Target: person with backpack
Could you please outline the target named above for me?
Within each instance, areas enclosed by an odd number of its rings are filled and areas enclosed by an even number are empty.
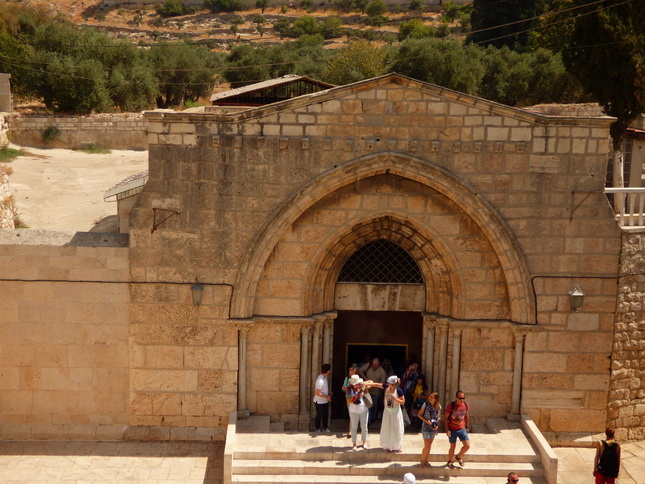
[[[596,453],[594,459],[594,469],[593,473],[596,484],[615,484],[620,468],[620,456],[621,452],[620,445],[614,441],[615,431],[613,428],[607,428],[605,432],[607,439],[597,443]]]
[[[465,401],[465,394],[460,390],[456,392],[456,400],[451,403],[446,409],[445,417],[446,427],[446,432],[449,438],[450,443],[447,467],[451,469],[455,469],[454,462],[455,459],[463,469],[464,464],[463,457],[470,447],[468,432],[469,424],[469,409],[468,405]],[[456,441],[458,437],[461,442],[462,446],[455,458]]]

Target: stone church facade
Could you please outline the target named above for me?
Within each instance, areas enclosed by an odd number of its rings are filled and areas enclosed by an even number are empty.
[[[447,403],[458,388],[466,392],[474,420],[529,414],[543,432],[601,432],[609,422],[626,431],[637,417],[637,393],[622,392],[625,409],[607,406],[623,383],[610,382],[623,236],[603,190],[608,155],[610,118],[552,116],[509,107],[396,75],[389,75],[231,114],[156,111],[149,113],[149,179],[131,213],[129,249],[108,249],[128,264],[102,263],[98,277],[112,281],[101,294],[119,299],[115,334],[103,341],[119,352],[118,363],[105,356],[118,370],[110,409],[115,418],[78,417],[86,426],[106,425],[121,438],[223,439],[230,411],[268,415],[288,429],[310,429],[312,386],[322,363],[332,362],[332,388],[336,393],[349,364],[366,356],[388,355],[396,371],[412,360],[419,361],[432,389]],[[17,434],[30,417],[4,407],[0,424]],[[411,267],[415,277],[397,275],[373,281],[368,274],[378,266]],[[586,293],[581,309],[572,312],[569,293],[577,285]],[[378,257],[359,257],[365,247],[379,247]],[[346,276],[349,262],[357,262],[358,272]],[[334,404],[332,414],[342,417],[343,405]],[[202,296],[200,305],[193,304],[193,292]],[[12,314],[19,325],[20,303]],[[11,385],[22,385],[19,374]]]

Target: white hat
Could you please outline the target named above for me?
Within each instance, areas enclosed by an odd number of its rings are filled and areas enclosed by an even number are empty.
[[[388,384],[397,385],[399,380],[397,376],[395,375],[391,375],[387,380],[387,382]],[[414,482],[413,480],[412,482]]]
[[[359,375],[355,374],[350,377],[349,382],[350,385],[357,385],[363,383],[363,380]]]
[[[407,473],[404,475],[404,479],[403,484],[415,484],[416,480],[415,475],[411,473]]]

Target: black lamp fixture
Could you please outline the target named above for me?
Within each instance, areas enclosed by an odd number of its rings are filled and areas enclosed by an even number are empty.
[[[191,290],[192,300],[194,306],[200,306],[202,301],[202,297],[204,289],[204,286],[199,283],[198,278],[196,278],[195,283],[191,286]]]
[[[585,294],[577,284],[569,293],[570,297],[570,306],[572,312],[576,312],[580,310],[583,304]]]

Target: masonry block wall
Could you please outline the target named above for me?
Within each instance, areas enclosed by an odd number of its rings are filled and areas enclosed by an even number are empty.
[[[534,416],[543,430],[566,431],[601,430],[606,423],[610,357],[615,303],[620,232],[603,192],[610,118],[572,118],[531,114],[392,75],[233,115],[149,113],[150,179],[131,215],[132,279],[149,282],[152,293],[143,298],[134,290],[132,304],[142,307],[133,323],[148,326],[146,346],[175,344],[184,357],[204,342],[171,338],[179,326],[190,335],[211,327],[227,334],[217,348],[211,346],[209,364],[223,376],[238,370],[231,358],[237,344],[233,328],[237,321],[250,321],[247,390],[248,406],[270,414],[275,420],[292,421],[303,409],[280,405],[278,388],[265,388],[260,373],[295,375],[299,370],[297,335],[288,333],[281,345],[265,335],[282,335],[281,318],[302,318],[334,309],[335,274],[349,255],[376,234],[396,239],[419,260],[430,287],[426,292],[426,311],[454,318],[465,324],[460,359],[462,389],[480,403],[481,415],[501,415],[508,411],[515,343],[509,329],[488,328],[486,321],[499,320],[532,326],[526,337],[521,410]],[[188,377],[190,384],[172,388],[132,385],[133,399],[147,392],[180,399],[228,394],[230,408],[214,410],[202,404],[196,411],[218,417],[233,409],[235,388],[221,386],[203,390],[198,375],[208,368],[178,363],[177,373]],[[179,307],[169,310],[155,298],[163,293],[159,280],[181,284],[184,304],[189,305],[188,284],[197,277],[214,303],[205,303],[193,313]],[[588,295],[580,313],[570,313],[568,292],[579,283]],[[162,370],[166,362],[141,361],[140,371],[151,374]],[[142,414],[168,426],[163,409],[159,415]],[[161,310],[174,319],[161,322],[152,315]],[[495,358],[483,357],[488,349]],[[272,355],[269,361],[256,355]]]
[[[11,141],[19,145],[49,148],[78,148],[84,145],[94,144],[102,148],[109,149],[147,150],[147,124],[141,113],[124,113],[122,114],[99,114],[84,116],[73,116],[41,114],[13,114],[8,119]]]
[[[645,436],[645,345],[643,337],[645,328],[645,239],[643,232],[625,234],[623,241],[623,250],[621,260],[621,278],[619,283],[618,306],[616,316],[616,330],[613,345],[611,376],[611,389],[609,401],[609,424],[618,429],[619,438],[631,440],[642,440]]]
[[[0,312],[0,439],[45,439],[112,440],[124,438],[127,422],[129,392],[128,298],[128,248],[27,245],[0,245],[0,292],[2,299]]]
[[[11,75],[4,73],[0,73],[0,112],[7,113],[11,113],[13,110],[12,98],[10,84],[10,79]]]

